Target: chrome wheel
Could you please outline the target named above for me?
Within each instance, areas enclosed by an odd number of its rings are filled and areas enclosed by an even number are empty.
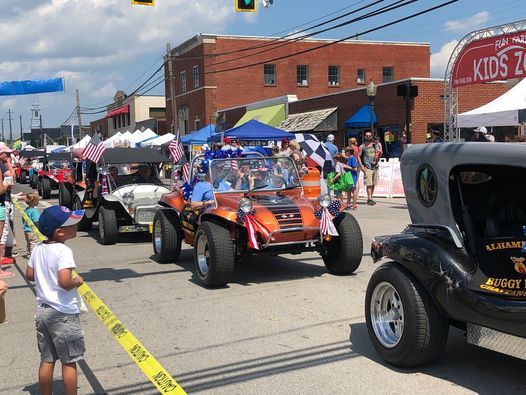
[[[388,282],[381,282],[375,288],[371,296],[370,315],[372,326],[377,339],[385,348],[394,348],[401,340],[404,328],[404,314],[403,305],[398,291]]]
[[[160,221],[156,221],[153,225],[153,229],[154,231],[153,236],[155,252],[157,254],[161,251],[162,245],[162,230],[161,226]]]
[[[199,237],[196,246],[196,253],[198,264],[198,268],[202,275],[205,277],[209,270],[209,256],[210,258],[209,249],[209,244],[206,236],[203,232]]]

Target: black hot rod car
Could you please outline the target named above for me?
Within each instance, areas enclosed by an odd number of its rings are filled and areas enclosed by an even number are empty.
[[[401,164],[403,182],[412,223],[398,235],[374,237],[371,252],[374,262],[386,257],[389,261],[376,269],[369,282],[366,294],[365,312],[368,332],[376,350],[384,359],[395,366],[406,367],[421,365],[433,359],[445,345],[450,325],[465,330],[468,343],[526,360],[526,145],[513,143],[467,143],[449,143],[412,146],[404,153]]]

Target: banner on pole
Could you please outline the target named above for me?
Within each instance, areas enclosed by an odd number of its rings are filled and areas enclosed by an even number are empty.
[[[64,83],[62,78],[51,78],[53,79],[34,80],[12,81],[4,82],[0,82],[0,96],[8,96],[32,94],[55,92],[60,92],[64,91]]]

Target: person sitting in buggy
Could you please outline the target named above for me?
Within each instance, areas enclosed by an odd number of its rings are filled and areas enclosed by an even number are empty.
[[[209,173],[206,171],[204,173],[200,173],[202,180],[195,185],[193,189],[190,206],[193,209],[198,209],[215,203],[213,193],[213,188],[219,191],[227,191],[232,188],[223,180],[219,182],[213,183],[216,185],[212,185]],[[204,168],[207,166],[203,166],[202,170],[207,170]]]
[[[151,164],[140,164],[140,165],[132,167],[132,170],[137,168],[137,172],[132,182],[140,184],[143,183],[153,183],[157,185],[162,185],[162,182],[158,178]]]

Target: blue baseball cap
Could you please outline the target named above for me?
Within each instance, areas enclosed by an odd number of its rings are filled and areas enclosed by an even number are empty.
[[[67,207],[56,205],[45,209],[40,216],[37,226],[41,233],[50,238],[58,228],[74,225],[81,221],[84,215],[84,210],[71,211]]]

